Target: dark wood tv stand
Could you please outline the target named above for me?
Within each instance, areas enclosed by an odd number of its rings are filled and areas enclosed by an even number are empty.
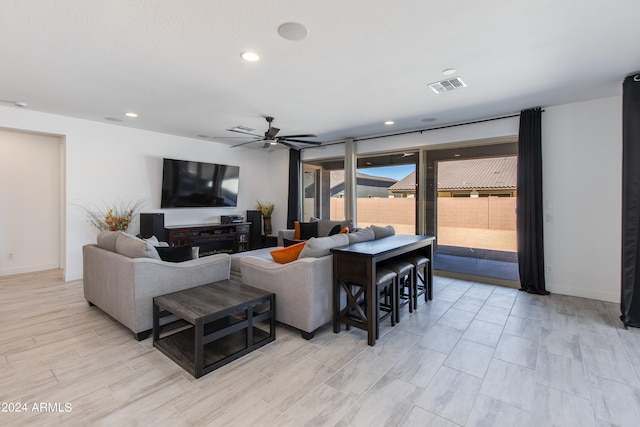
[[[250,223],[244,222],[242,223],[218,224],[206,224],[171,226],[166,226],[165,230],[167,242],[172,246],[185,245],[197,246],[200,247],[200,256],[205,256],[220,253],[233,253],[247,251],[249,248],[249,239]]]

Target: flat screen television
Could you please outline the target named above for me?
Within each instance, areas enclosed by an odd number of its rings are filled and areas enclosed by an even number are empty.
[[[239,166],[235,166],[171,159],[165,158],[163,164],[163,174],[161,204],[161,208],[222,207],[237,207],[239,174]]]

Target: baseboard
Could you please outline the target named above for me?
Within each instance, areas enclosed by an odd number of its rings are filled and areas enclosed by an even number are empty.
[[[546,288],[549,292],[558,294],[578,297],[592,299],[596,300],[616,303],[620,303],[620,294],[618,293],[607,292],[591,289],[577,288],[579,287],[558,284],[546,282]]]
[[[77,271],[79,272],[65,272],[64,275],[64,280],[66,281],[70,281],[79,280],[83,278],[83,272],[81,271]]]
[[[32,265],[16,267],[6,268],[0,269],[0,276],[7,276],[38,272],[51,270],[55,270],[61,268],[56,264],[43,264],[39,265]]]
[[[465,274],[441,270],[434,270],[434,275],[444,277],[475,282],[509,287],[514,288],[520,288],[519,281],[513,281],[490,277]]]

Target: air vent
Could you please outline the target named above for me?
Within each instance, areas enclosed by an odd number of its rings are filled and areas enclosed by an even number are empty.
[[[231,128],[227,129],[229,131],[233,131],[243,133],[249,133],[255,130],[256,129],[245,126],[241,125],[238,125]]]
[[[451,91],[459,88],[466,87],[466,84],[462,81],[460,77],[455,77],[453,78],[437,82],[431,83],[430,82],[429,86],[434,92],[438,94]]]

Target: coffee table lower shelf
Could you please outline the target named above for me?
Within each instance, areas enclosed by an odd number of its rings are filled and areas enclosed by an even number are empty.
[[[221,282],[196,289],[154,298],[154,346],[172,360],[196,378],[200,377],[246,354],[275,340],[275,296],[231,281],[221,286]],[[242,292],[237,292],[231,297],[247,296],[247,291],[251,292],[250,298],[238,304],[237,298],[231,298],[231,304],[216,312],[214,307],[210,307],[211,312],[205,315],[191,316],[191,312],[181,314],[181,300],[185,297],[203,297],[202,291],[209,293],[214,292],[219,298],[226,294],[226,286],[231,286],[230,291],[241,287]],[[172,321],[161,326],[161,320],[166,318]],[[258,291],[263,294],[258,296],[254,291]],[[205,304],[201,304],[199,309],[203,309]]]

